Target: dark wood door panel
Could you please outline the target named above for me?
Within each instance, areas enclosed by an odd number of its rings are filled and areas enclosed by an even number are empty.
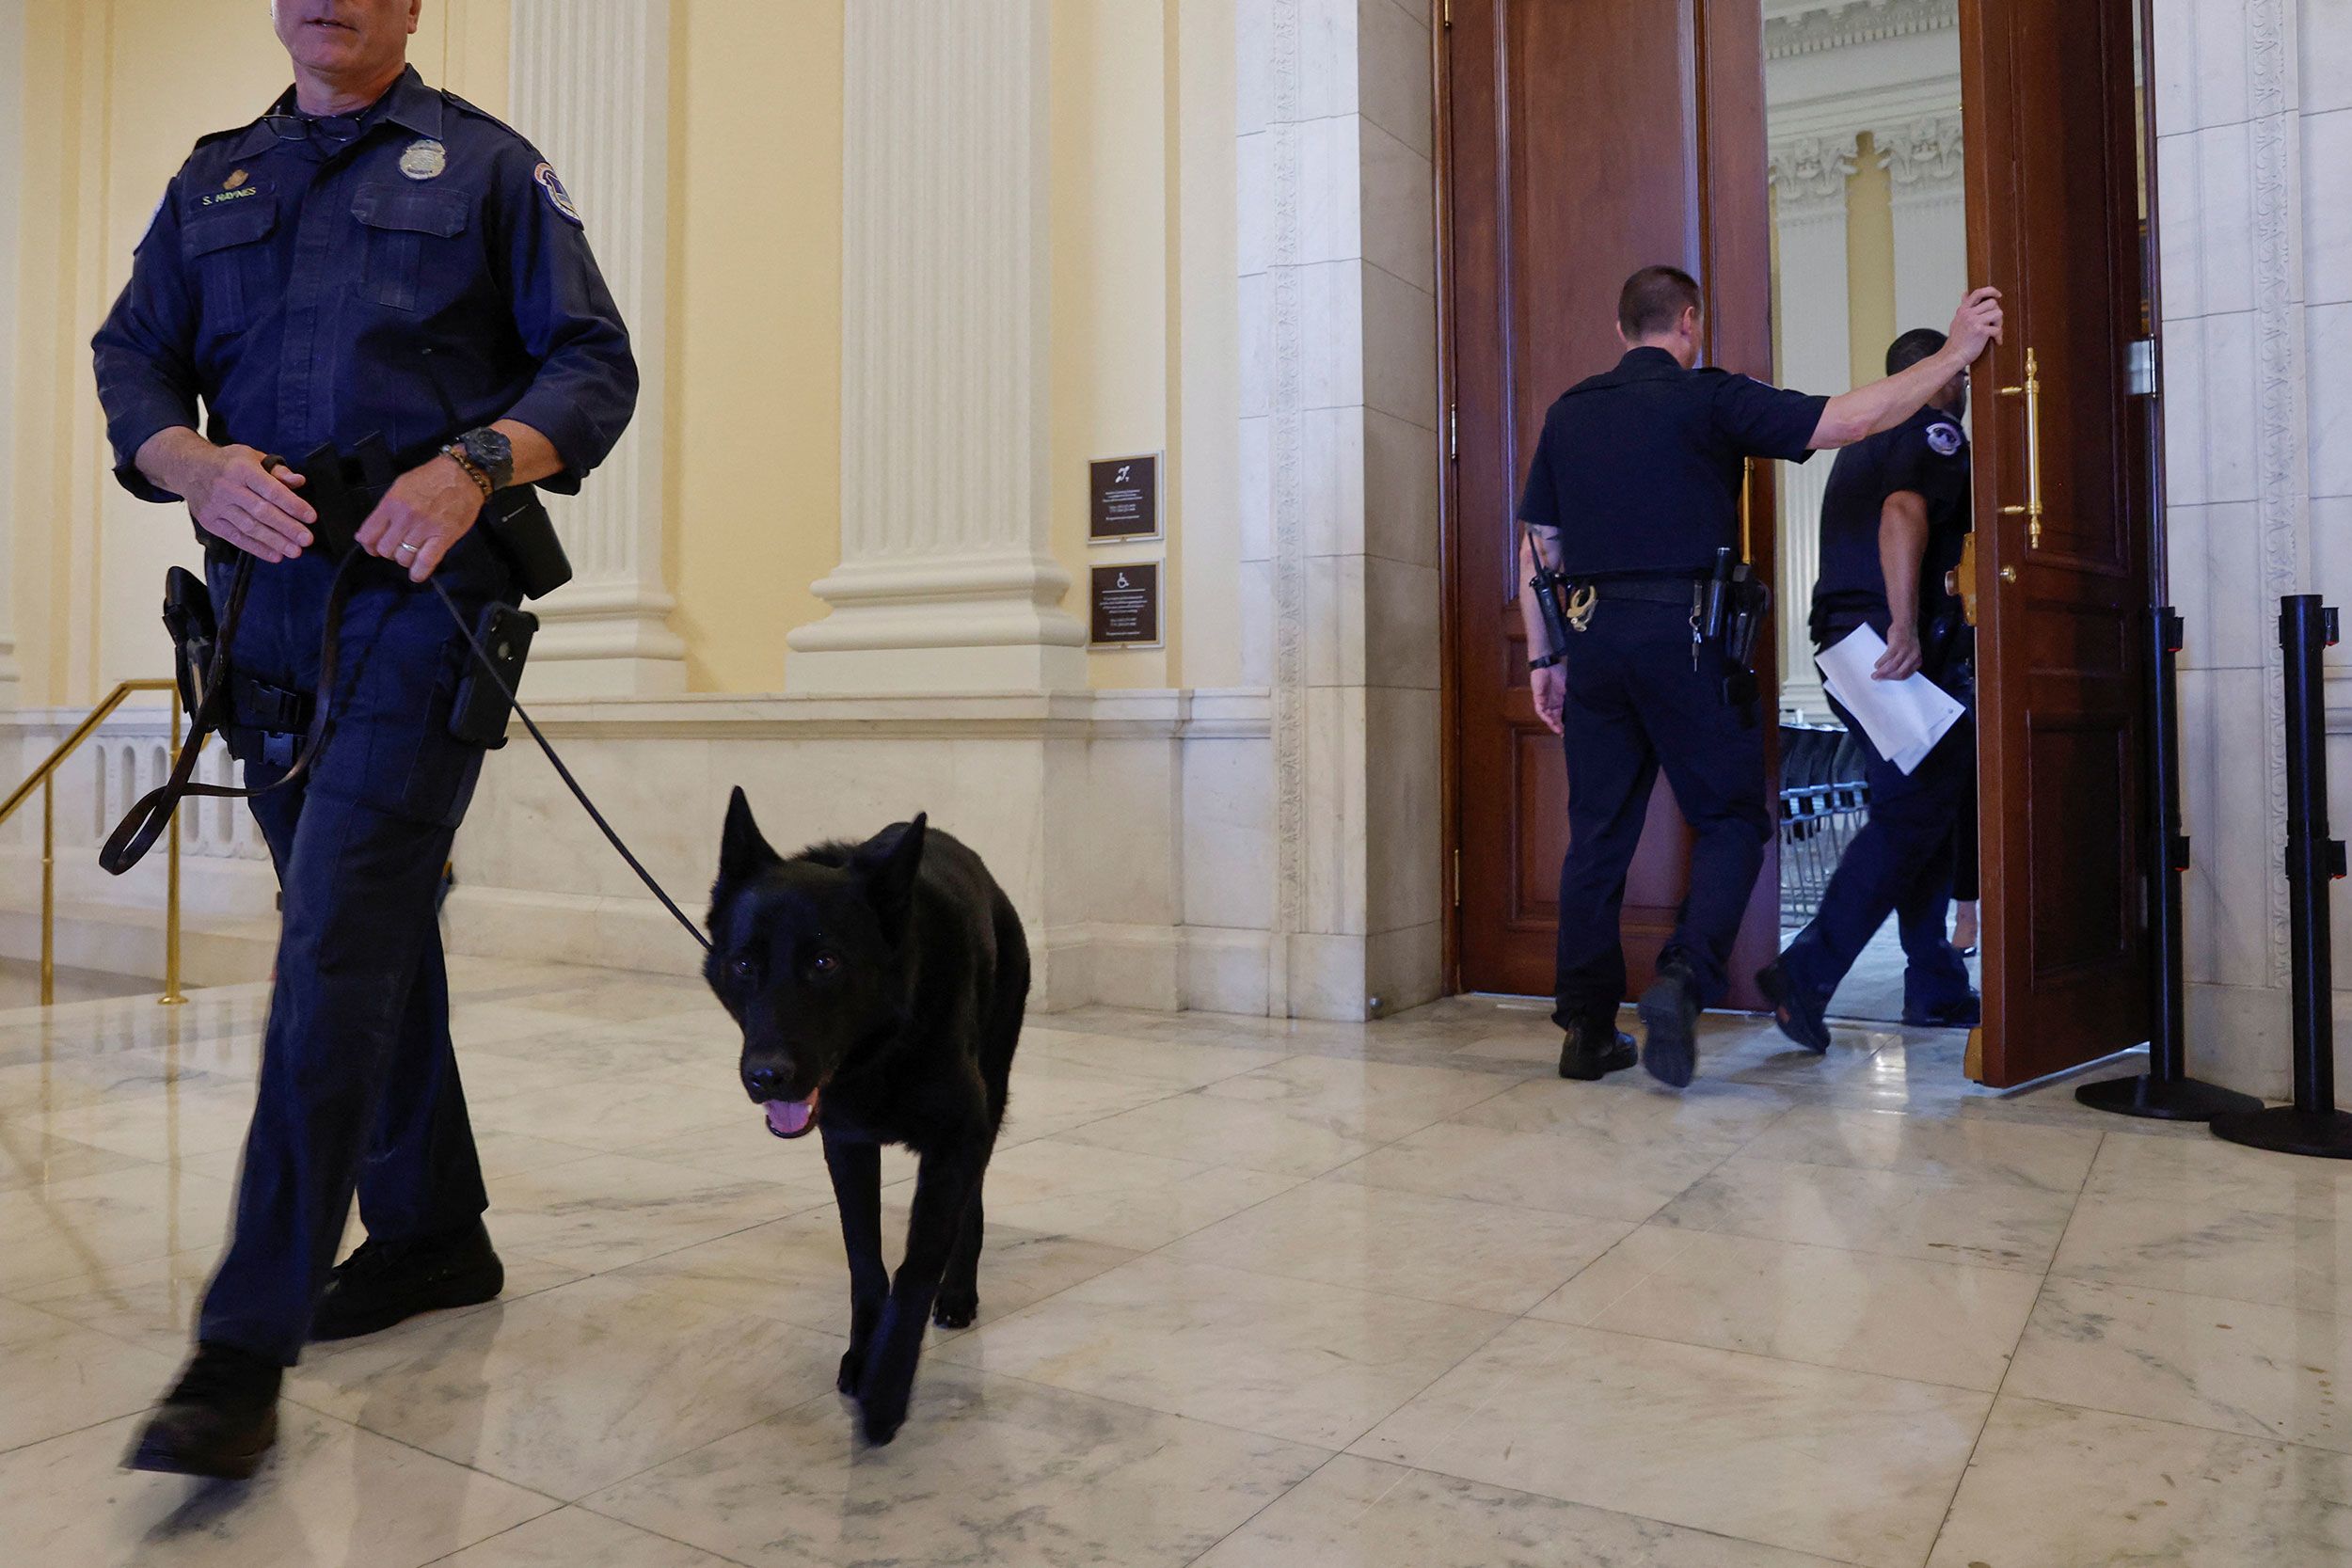
[[[1460,865],[1459,983],[1467,989],[1542,993],[1551,990],[1557,872],[1565,848],[1569,765],[1557,739],[1534,725],[1518,607],[1516,495],[1547,407],[1571,383],[1613,365],[1621,351],[1613,331],[1615,292],[1634,267],[1665,260],[1691,269],[1709,291],[1710,360],[1762,375],[1770,371],[1760,14],[1755,0],[1457,0],[1440,40],[1446,194],[1445,329],[1457,453],[1447,492],[1449,627],[1454,641],[1455,806]],[[1661,780],[1629,882],[1623,923],[1632,986],[1644,986],[1686,886],[1689,833]],[[1743,948],[1738,1001],[1756,1001],[1744,977],[1774,946],[1775,900],[1761,900]],[[1770,537],[1758,539],[1760,569],[1770,572]]]
[[[2138,1043],[2147,1035],[2148,952],[2144,909],[2144,626],[2156,461],[2151,407],[2122,385],[2128,343],[2142,331],[2151,274],[2142,230],[2133,82],[2133,0],[1962,0],[1971,277],[2004,290],[2008,341],[1992,349],[1974,373],[1985,1022],[1971,1053],[1972,1073],[1989,1085],[2010,1085]],[[2028,350],[2038,375],[2039,400],[2003,391],[2026,383]],[[2038,480],[2039,532],[2026,514]]]

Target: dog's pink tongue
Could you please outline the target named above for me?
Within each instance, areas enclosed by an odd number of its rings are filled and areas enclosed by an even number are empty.
[[[780,1137],[797,1137],[807,1132],[815,1114],[817,1096],[813,1094],[805,1101],[771,1101],[764,1103],[768,1125],[772,1133]]]

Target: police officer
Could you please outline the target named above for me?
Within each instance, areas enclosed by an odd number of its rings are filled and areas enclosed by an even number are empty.
[[[1826,648],[1867,625],[1886,641],[1872,678],[1899,682],[1919,672],[1963,696],[1968,635],[1958,601],[1943,585],[1970,527],[1970,467],[1964,432],[1967,377],[1954,374],[1914,416],[1839,452],[1825,488],[1820,522],[1820,571],[1813,597],[1810,630],[1817,648]],[[1973,810],[1974,724],[1963,716],[1909,774],[1886,761],[1846,707],[1831,703],[1866,752],[1870,818],[1843,855],[1814,919],[1758,978],[1785,1035],[1818,1053],[1831,1043],[1822,1015],[1858,954],[1891,912],[1897,916],[1906,964],[1903,1022],[1914,1025],[1973,1026],[1980,1011],[1963,960],[1945,936],[1962,816]],[[1898,337],[1885,356],[1890,374],[1929,360],[1946,347],[1946,334],[1923,327]]]
[[[132,278],[95,340],[97,375],[120,482],[144,499],[186,501],[205,542],[216,605],[239,551],[256,562],[232,644],[233,747],[252,786],[288,775],[300,706],[318,680],[332,562],[318,545],[301,475],[271,459],[381,436],[399,470],[358,531],[358,580],[340,619],[328,742],[294,784],[252,801],[284,892],[277,974],[230,1242],[202,1303],[194,1357],[127,1457],[135,1467],[223,1477],[247,1476],[275,1438],[278,1387],[307,1339],[373,1332],[416,1311],[490,1299],[503,1275],[480,1217],[487,1204],[450,1042],[446,979],[434,911],[437,884],[483,758],[447,729],[466,655],[461,629],[424,581],[437,575],[468,620],[511,593],[508,571],[475,521],[494,491],[528,483],[568,493],[606,455],[632,415],[638,381],[627,337],[564,185],[522,137],[405,66],[421,0],[274,0],[274,25],[293,62],[294,86],[257,122],[201,139],[170,184],[136,252]],[[367,1241],[329,1277],[356,1189]]]
[[[1804,395],[1696,366],[1703,335],[1700,292],[1689,274],[1657,265],[1635,272],[1620,292],[1616,327],[1626,352],[1614,370],[1574,386],[1549,410],[1521,499],[1523,578],[1540,558],[1574,588],[1582,628],[1555,648],[1532,589],[1521,592],[1534,703],[1541,720],[1565,738],[1571,840],[1560,878],[1555,1021],[1565,1030],[1559,1072],[1584,1081],[1633,1065],[1634,1042],[1614,1027],[1627,979],[1618,927],[1626,879],[1661,765],[1692,833],[1689,892],[1639,1008],[1645,1034],[1640,1059],[1659,1081],[1682,1087],[1694,1071],[1696,1014],[1726,991],[1725,965],[1770,833],[1760,733],[1751,705],[1727,702],[1732,671],[1719,643],[1698,637],[1700,594],[1721,547],[1739,548],[1739,500],[1746,458],[1805,459],[1811,450],[1840,447],[1907,420],[2000,332],[1998,293],[1981,288],[1963,300],[1946,348],[1903,372],[1834,398]]]

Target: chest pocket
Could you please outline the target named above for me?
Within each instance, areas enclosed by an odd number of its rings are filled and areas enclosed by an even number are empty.
[[[373,183],[360,185],[354,198],[353,214],[366,230],[366,248],[361,283],[362,294],[379,305],[405,311],[419,310],[428,265],[439,271],[466,264],[449,243],[462,235],[469,225],[470,196],[458,190]]]
[[[275,198],[262,195],[203,211],[184,221],[182,231],[183,258],[193,276],[203,325],[209,330],[231,334],[246,331],[265,303],[277,294],[275,249],[265,243],[277,225]]]

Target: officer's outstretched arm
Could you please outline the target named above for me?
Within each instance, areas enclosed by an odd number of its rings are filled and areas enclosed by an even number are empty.
[[[1944,349],[1899,372],[1828,400],[1809,444],[1812,450],[1837,449],[1901,423],[1927,404],[1939,388],[1975,361],[1990,342],[2001,340],[2003,325],[1999,291],[1986,286],[1969,293],[1953,319]]]

